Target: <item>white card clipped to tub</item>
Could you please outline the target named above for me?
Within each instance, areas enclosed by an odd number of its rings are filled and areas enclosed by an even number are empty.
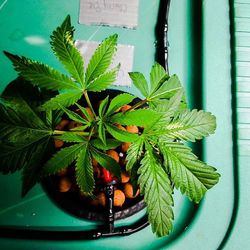
[[[130,28],[135,29],[138,24],[138,14],[139,0],[80,0],[80,15],[79,20],[80,24],[86,24],[90,25],[92,24],[99,25],[116,26]]]
[[[113,59],[113,61],[110,67],[110,69],[111,69],[115,67],[120,63],[121,65],[116,82],[115,81],[114,85],[121,86],[126,86],[130,87],[131,85],[131,80],[127,72],[131,72],[133,68],[134,48],[134,46],[128,45],[120,45],[120,43],[117,47],[117,51]],[[76,40],[75,44],[84,59],[84,62],[85,68],[87,64],[88,66],[89,61],[95,50],[98,46],[99,44],[98,42],[88,41]]]

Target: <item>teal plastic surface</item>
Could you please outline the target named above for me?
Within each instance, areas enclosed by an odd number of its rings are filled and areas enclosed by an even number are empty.
[[[199,206],[192,204],[177,191],[175,193],[175,223],[173,232],[170,236],[159,239],[152,234],[150,226],[130,236],[87,241],[68,241],[64,242],[52,241],[18,240],[0,239],[0,249],[56,249],[107,249],[111,250],[120,249],[172,249],[213,250],[218,248],[226,235],[232,218],[234,206],[237,199],[235,187],[236,176],[233,167],[233,152],[231,114],[231,95],[229,9],[228,1],[203,1],[202,5],[192,4],[191,1],[172,0],[170,9],[168,38],[169,42],[169,67],[171,75],[176,73],[187,88],[187,95],[193,106],[199,108],[203,107],[216,115],[218,127],[215,135],[211,136],[203,145],[203,157],[208,163],[217,167],[222,176],[218,185],[208,193]],[[79,1],[73,0],[45,0],[41,1],[25,0],[0,0],[0,28],[1,32],[0,49],[39,60],[60,69],[59,65],[53,55],[49,51],[49,35],[57,25],[61,23],[67,14],[71,15],[73,24],[76,28],[75,38],[85,40],[100,41],[112,33],[119,33],[119,43],[135,45],[134,71],[141,71],[147,75],[154,61],[155,45],[154,29],[160,0],[140,0],[139,25],[137,30],[83,25],[78,24],[79,6]],[[50,229],[87,229],[95,227],[95,223],[77,219],[67,214],[55,206],[47,197],[39,184],[22,200],[20,194],[20,175],[17,173],[11,176],[0,176],[1,187],[0,192],[0,225],[35,227]],[[0,80],[0,90],[2,91],[9,81],[17,77],[10,63],[1,53],[0,58],[1,71]],[[117,223],[127,224],[144,214],[144,210],[137,215]],[[232,237],[232,243],[226,239],[226,249],[238,249],[231,246],[236,246],[237,240]],[[134,88],[119,88],[123,90],[136,93]],[[203,20],[198,18],[202,11],[204,16]]]

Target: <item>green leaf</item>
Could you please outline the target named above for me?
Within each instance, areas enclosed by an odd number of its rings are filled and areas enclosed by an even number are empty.
[[[24,167],[29,164],[28,158],[29,160],[32,156],[33,158],[32,154],[43,154],[37,149],[42,139],[51,137],[52,129],[46,126],[45,122],[40,118],[38,113],[20,96],[15,99],[1,99],[0,106],[0,115],[1,119],[0,124],[0,171],[6,174],[10,172],[15,172],[15,171]]]
[[[90,122],[93,121],[93,116],[92,118],[88,112],[87,112],[86,108],[85,108],[81,106],[77,103],[75,103],[80,110],[83,114],[87,120],[88,121]]]
[[[105,129],[104,125],[102,121],[101,120],[98,124],[98,133],[99,137],[103,143],[104,144],[106,144],[106,136]]]
[[[161,116],[160,114],[155,111],[148,109],[136,109],[138,110],[134,110],[127,112],[121,112],[114,115],[110,118],[110,121],[113,123],[117,123],[123,125],[130,125],[141,126],[145,126],[145,127],[149,125],[156,120],[158,120]]]
[[[165,127],[166,131],[166,133],[174,138],[182,140],[190,141],[194,142],[196,140],[201,139],[204,137],[208,136],[209,134],[213,134],[216,128],[216,120],[215,116],[208,112],[200,111],[198,111],[194,109],[195,110],[189,111],[185,111],[181,113],[179,117],[175,119]]]
[[[46,163],[43,170],[42,175],[45,176],[52,175],[56,173],[66,167],[70,165],[77,157],[81,150],[85,147],[86,147],[86,143],[78,143],[80,144],[75,144],[71,146],[64,148],[61,149],[61,150],[54,154],[52,158],[48,161]]]
[[[67,92],[59,94],[56,96],[52,98],[41,106],[41,109],[46,110],[52,110],[61,109],[62,106],[67,107],[68,107],[74,104],[82,97],[82,92],[80,91],[70,91],[72,92]]]
[[[142,155],[143,151],[144,144],[144,140],[142,136],[140,136],[139,139],[131,144],[128,149],[126,159],[127,160],[126,169],[128,171],[130,171],[137,162],[138,162]]]
[[[148,85],[147,81],[142,73],[138,72],[130,72],[129,75],[135,86],[141,93],[144,97],[148,97],[149,95]]]
[[[117,42],[118,35],[116,34],[105,39],[98,47],[91,58],[86,71],[86,76],[85,80],[87,85],[96,78],[103,74],[108,68],[111,64],[112,58],[116,50]]]
[[[95,147],[101,150],[105,150],[114,149],[122,144],[120,143],[122,142],[115,140],[117,139],[108,139],[107,137],[106,142],[106,144],[104,144],[102,140],[98,138],[96,139],[91,140],[91,144]]]
[[[59,104],[59,105],[64,112],[66,113],[69,118],[70,119],[77,122],[87,125],[90,125],[90,123],[78,114],[72,111],[65,108]]]
[[[139,136],[136,134],[131,133],[120,129],[113,125],[109,124],[105,124],[107,131],[116,139],[123,142],[133,142],[137,140]]]
[[[160,149],[164,157],[164,162],[165,166],[169,169],[171,174],[171,178],[177,188],[179,188],[181,192],[186,194],[189,198],[191,200],[197,203],[201,200],[207,190],[211,188],[218,182],[220,175],[216,171],[216,169],[208,165],[203,162],[198,160],[196,156],[192,153],[190,148],[180,143],[160,143]]]
[[[81,192],[86,193],[91,195],[93,192],[95,182],[94,180],[94,176],[91,158],[90,153],[88,147],[86,147],[82,149],[79,154],[76,161],[76,180],[77,184],[79,187]]]
[[[159,63],[155,63],[152,67],[150,75],[150,86],[151,84],[150,94],[154,93],[169,77],[165,70]]]
[[[109,100],[109,96],[108,96],[103,100],[102,100],[99,106],[99,108],[98,112],[100,117],[102,118],[104,115],[104,114],[106,111]]]
[[[118,95],[111,100],[109,107],[106,113],[107,116],[117,111],[117,109],[118,109],[123,106],[130,103],[131,102],[132,102],[135,97],[135,96],[132,95],[127,93],[123,93],[123,94]]]
[[[51,38],[51,43],[52,49],[55,54],[60,61],[68,71],[75,80],[80,83],[80,84],[84,91],[85,87],[84,76],[84,65],[83,60],[80,53],[76,47],[74,45],[73,34],[74,30],[73,26],[71,26],[70,16],[68,15],[65,19],[61,26],[60,26],[52,33]]]
[[[57,139],[62,140],[62,141],[71,143],[72,142],[76,143],[87,142],[87,140],[85,138],[78,134],[73,132],[64,132],[63,134],[59,136],[56,136],[53,138]]]
[[[172,228],[173,213],[172,208],[173,205],[172,190],[171,184],[168,176],[161,166],[161,164],[158,159],[158,156],[153,152],[153,148],[148,144],[146,144],[146,151],[144,156],[141,162],[141,165],[138,171],[139,175],[138,181],[140,186],[140,191],[144,196],[144,200],[147,205],[148,218],[152,228],[152,231],[159,237],[167,235],[171,232]]]
[[[31,82],[33,85],[50,90],[80,90],[80,88],[78,84],[73,81],[67,76],[54,69],[49,67],[49,66],[33,60],[29,59],[25,57],[21,57],[14,55],[11,54],[7,52],[4,52],[7,57],[11,60],[14,66],[16,71],[18,71],[20,76]]]
[[[94,79],[88,84],[86,89],[89,91],[98,92],[102,91],[108,88],[111,84],[115,82],[120,68],[120,63],[118,66],[113,69],[98,76]]]
[[[148,99],[150,101],[157,99],[164,98],[171,98],[178,90],[182,89],[181,83],[176,75],[173,75],[166,81],[162,83],[162,84],[155,92],[151,93]]]
[[[103,153],[92,147],[90,152],[91,152],[93,158],[103,167],[109,171],[115,176],[119,178],[120,178],[121,174],[121,169],[119,164],[112,158],[108,155]]]

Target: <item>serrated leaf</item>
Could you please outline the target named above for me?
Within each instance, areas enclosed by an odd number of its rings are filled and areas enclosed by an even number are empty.
[[[83,114],[87,120],[87,121],[91,122],[93,120],[93,116],[92,118],[91,115],[87,112],[86,108],[85,108],[81,106],[77,103],[75,103],[79,109]]]
[[[164,98],[171,98],[178,90],[182,89],[181,83],[176,75],[173,75],[166,81],[162,83],[162,84],[155,92],[151,93],[148,99],[150,101],[157,99]]]
[[[144,196],[144,200],[147,205],[148,218],[152,228],[152,231],[159,237],[167,235],[171,232],[172,228],[172,221],[174,217],[172,209],[173,203],[172,193],[172,189],[168,175],[166,173],[161,166],[161,165],[151,146],[147,143],[145,154],[141,162],[141,165],[138,171],[139,177],[138,182],[140,186],[140,191]]]
[[[91,140],[91,144],[98,149],[103,150],[115,149],[117,147],[121,145],[121,142],[114,139],[108,139],[107,137],[106,142],[106,144],[103,143],[101,139],[98,138],[96,139]]]
[[[84,91],[85,87],[84,76],[84,65],[83,60],[80,53],[76,47],[74,45],[73,34],[74,30],[73,26],[71,26],[70,16],[68,15],[65,19],[61,26],[60,26],[52,33],[51,38],[51,43],[52,49],[55,54],[60,61],[68,71],[75,80],[80,83],[80,84]]]
[[[59,103],[59,105],[64,112],[66,113],[69,118],[70,119],[77,122],[87,125],[90,125],[89,122],[82,117],[78,114],[77,113],[72,111],[65,108],[61,105]]]
[[[52,110],[61,109],[62,106],[67,107],[68,107],[74,104],[82,97],[82,92],[80,91],[70,91],[72,92],[67,92],[59,94],[52,98],[41,106],[41,109],[46,110]]]
[[[130,125],[141,126],[145,126],[145,127],[149,125],[156,120],[158,120],[161,116],[161,114],[160,114],[155,111],[148,109],[136,109],[138,110],[134,110],[127,112],[121,112],[113,115],[110,119],[111,122],[113,123],[117,123],[123,125]]]
[[[159,63],[155,63],[152,67],[150,75],[150,86],[151,84],[150,94],[154,93],[169,77],[165,70]]]
[[[141,93],[144,97],[148,97],[149,95],[148,85],[147,81],[142,73],[138,72],[130,72],[129,75],[135,86]]]
[[[81,150],[85,147],[86,147],[86,143],[78,143],[80,144],[75,144],[71,146],[63,148],[61,150],[54,154],[52,158],[46,162],[42,174],[44,176],[52,175],[56,173],[66,167],[70,165],[77,157]]]
[[[109,100],[109,96],[108,96],[103,100],[102,100],[99,106],[98,112],[100,117],[102,118],[104,115],[106,111]]]
[[[109,171],[115,176],[119,178],[120,178],[121,174],[121,169],[119,164],[112,158],[108,155],[103,153],[92,147],[90,152],[91,152],[93,158],[103,167]]]
[[[79,90],[80,88],[78,84],[73,81],[67,76],[52,68],[47,65],[41,63],[24,57],[20,57],[4,51],[5,54],[12,62],[16,71],[18,71],[20,76],[31,82],[33,85],[50,90]]]
[[[76,143],[87,142],[86,138],[85,138],[82,136],[76,133],[72,132],[64,132],[62,135],[58,136],[54,136],[55,139],[63,140],[61,141],[72,143],[70,142]]]
[[[111,64],[112,58],[116,50],[117,42],[117,38],[118,38],[117,34],[115,34],[105,39],[98,47],[91,58],[86,71],[86,76],[85,80],[87,85],[96,78],[103,74],[108,68]]]
[[[98,124],[98,133],[99,137],[103,143],[104,144],[106,144],[106,136],[105,129],[104,125],[102,121],[101,120]]]
[[[88,84],[86,89],[89,91],[98,92],[102,91],[108,88],[111,84],[115,82],[120,68],[120,63],[118,66],[113,69],[98,76],[94,79]]]
[[[116,112],[116,110],[125,105],[128,104],[134,100],[135,96],[132,95],[127,93],[123,93],[123,94],[118,95],[111,100],[110,104],[106,113],[106,117],[107,116],[115,112]]]
[[[86,147],[82,149],[79,154],[76,161],[76,168],[75,166],[76,172],[76,180],[77,184],[80,189],[81,192],[86,193],[91,195],[93,192],[95,182],[94,180],[94,176],[91,158],[88,147]]]
[[[165,166],[169,169],[171,174],[171,178],[177,188],[179,188],[181,192],[186,194],[189,198],[191,200],[197,203],[201,200],[207,190],[211,188],[218,182],[220,175],[216,171],[216,169],[208,165],[203,162],[198,160],[196,156],[192,153],[190,148],[180,143],[161,143],[160,146],[161,151],[164,157],[164,162]]]
[[[139,136],[136,134],[130,133],[126,131],[120,129],[113,125],[109,124],[105,124],[107,131],[116,139],[123,142],[133,142],[137,140]]]
[[[142,135],[141,137],[140,135],[139,139],[131,144],[128,149],[126,159],[127,160],[126,169],[128,171],[130,171],[136,163],[137,162],[138,162],[141,157],[143,152],[144,142]]]
[[[214,132],[216,128],[216,118],[211,113],[202,111],[203,110],[199,111],[195,110],[189,111],[185,111],[177,118],[167,125],[166,126],[166,133],[174,138],[182,140],[190,141],[194,142],[195,140],[202,139],[202,138],[214,133]]]

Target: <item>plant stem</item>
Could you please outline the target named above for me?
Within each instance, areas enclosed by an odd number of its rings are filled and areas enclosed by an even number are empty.
[[[90,131],[88,138],[88,141],[90,141],[92,135],[94,130],[94,126],[93,126]]]
[[[145,103],[149,100],[145,99],[143,100],[142,100],[137,103],[127,110],[126,112],[133,110],[140,107],[141,106],[145,104]]]
[[[92,113],[93,113],[93,114],[96,119],[96,115],[91,103],[88,95],[87,91],[84,91],[84,95],[87,103],[89,107],[90,108]]]

